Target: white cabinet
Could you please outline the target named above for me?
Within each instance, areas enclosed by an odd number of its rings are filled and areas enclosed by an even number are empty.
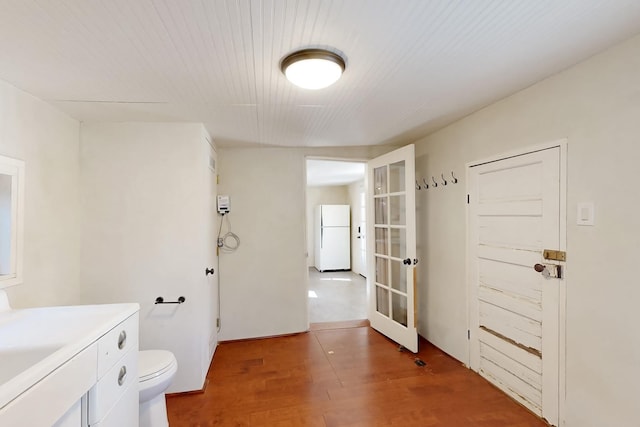
[[[34,309],[8,310],[0,314],[0,418],[0,426],[44,426],[65,427],[112,426],[125,427],[138,425],[138,304],[109,304],[92,306],[54,307]],[[18,353],[21,357],[10,357]]]
[[[136,381],[129,386],[121,395],[119,400],[115,404],[106,414],[105,417],[98,422],[91,425],[97,427],[121,427],[138,426],[138,413],[139,407],[138,390],[137,377]]]
[[[83,399],[77,402],[51,427],[74,427],[87,425],[83,418]]]
[[[98,343],[98,378],[100,379],[121,359],[131,350],[138,350],[138,315],[136,314],[125,320],[99,339]]]
[[[98,350],[97,371],[98,381],[89,391],[87,398],[88,426],[103,426],[107,425],[120,426],[135,426],[138,421],[138,317],[137,313],[123,322],[101,337],[97,343]],[[131,398],[132,390],[136,392],[135,398]],[[133,406],[131,400],[136,401]]]
[[[54,425],[69,409],[75,405],[96,381],[97,346],[93,343],[68,359],[61,361],[59,366],[46,375],[39,381],[31,383],[24,382],[26,390],[0,409],[0,426],[47,426]]]

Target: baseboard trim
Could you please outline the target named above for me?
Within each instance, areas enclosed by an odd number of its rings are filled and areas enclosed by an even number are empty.
[[[205,392],[209,382],[209,378],[205,378],[205,380],[202,388],[198,390],[192,390],[183,392],[167,393],[164,395],[167,397],[175,397],[193,395],[206,393]]]
[[[246,338],[227,340],[218,341],[218,345],[228,343],[232,343],[252,341],[265,339],[276,338],[286,337],[290,336],[294,336],[306,333],[308,331],[302,331],[300,332],[290,333],[265,336]]]
[[[328,330],[335,329],[343,329],[363,327],[370,327],[370,322],[366,319],[362,319],[360,320],[345,321],[333,322],[311,323],[309,330],[312,331]]]

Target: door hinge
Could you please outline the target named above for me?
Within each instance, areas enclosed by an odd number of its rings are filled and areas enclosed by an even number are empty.
[[[470,202],[470,196],[471,195],[467,194],[467,204],[471,203]]]
[[[468,340],[470,340],[470,330],[467,331]]]
[[[221,323],[220,320],[220,318],[217,318],[216,321],[216,327],[219,328]]]

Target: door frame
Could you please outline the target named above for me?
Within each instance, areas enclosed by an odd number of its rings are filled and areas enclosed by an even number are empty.
[[[369,160],[367,167],[367,177],[368,181],[367,194],[367,234],[369,238],[367,242],[367,264],[368,316],[371,327],[412,352],[418,354],[419,346],[419,341],[417,329],[417,293],[416,270],[417,259],[415,189],[415,144],[409,144]],[[390,200],[394,193],[402,193],[406,194],[404,203],[405,255],[394,256],[390,246],[385,254],[379,253],[382,259],[402,261],[402,258],[407,257],[399,267],[407,271],[406,278],[407,317],[405,326],[393,317],[392,297],[394,292],[403,293],[393,287],[392,274],[393,269],[392,264],[388,264],[388,284],[380,284],[387,287],[389,291],[389,312],[385,314],[378,311],[377,304],[377,292],[378,288],[376,258],[378,254],[375,248],[376,244],[376,233],[375,172],[376,168],[385,167],[388,173],[388,167],[400,161],[405,163],[404,179],[405,183],[404,190],[390,191],[391,174],[386,175],[387,189],[379,195],[387,198],[389,203],[385,210],[389,213],[388,221],[379,225],[386,226],[389,231],[389,240],[394,225],[391,221],[390,208]]]
[[[304,225],[304,234],[305,250],[306,254],[305,259],[305,302],[307,314],[307,330],[309,327],[309,321],[310,313],[308,293],[310,287],[310,283],[308,269],[308,259],[310,254],[307,250],[309,247],[310,232],[313,233],[313,229],[309,231],[307,220],[308,216],[307,207],[307,203],[308,197],[306,181],[307,177],[307,160],[317,160],[338,161],[350,163],[361,163],[365,165],[364,180],[365,194],[368,188],[366,165],[370,159],[361,157],[352,158],[344,157],[321,156],[315,155],[305,155],[302,160],[303,170],[303,176],[305,180],[304,195],[305,218]],[[364,304],[368,304],[368,295],[366,300]],[[368,218],[365,217],[365,221],[368,222]]]
[[[564,138],[553,141],[515,149],[465,164],[466,186],[467,194],[469,194],[469,176],[472,167],[520,156],[553,148],[559,148],[559,183],[560,187],[559,214],[559,249],[566,252],[567,248],[567,177],[568,155],[568,139]],[[558,370],[558,422],[560,426],[565,426],[566,394],[566,323],[567,289],[569,277],[569,263],[565,261],[563,272],[563,286],[559,287],[558,304],[558,329]],[[471,275],[470,243],[469,239],[470,213],[467,204],[466,215],[465,254],[466,280],[466,311],[468,332],[471,328],[471,298],[474,281]],[[471,342],[467,340],[467,356],[466,365],[470,367]]]
[[[306,155],[303,159],[303,164],[304,178],[306,181],[307,175],[307,160],[316,160],[337,161],[351,163],[361,163],[365,165],[364,180],[365,194],[368,188],[366,168],[367,163],[371,159],[361,158],[352,158],[338,157],[324,156]],[[307,186],[305,181],[304,201],[305,205],[305,248],[308,248],[309,232],[314,230],[308,230],[308,225],[306,219],[308,215],[307,208],[306,210],[308,197],[307,190]],[[365,216],[365,222],[367,219]],[[310,255],[307,253],[307,257]]]

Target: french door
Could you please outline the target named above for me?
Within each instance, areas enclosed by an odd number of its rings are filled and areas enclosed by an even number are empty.
[[[367,281],[369,302],[369,319],[372,327],[414,353],[418,351],[415,280],[416,266],[418,261],[416,257],[415,196],[415,160],[414,145],[408,145],[368,162],[367,181],[368,192],[367,203],[368,217],[367,244]]]

